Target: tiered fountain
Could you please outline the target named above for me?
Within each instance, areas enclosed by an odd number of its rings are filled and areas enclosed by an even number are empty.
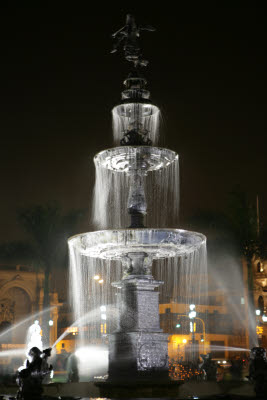
[[[167,218],[167,210],[171,210],[174,219],[177,214],[179,181],[178,172],[178,156],[174,151],[152,146],[157,144],[158,134],[159,108],[151,103],[150,94],[146,89],[146,81],[140,73],[140,68],[148,63],[142,57],[138,43],[140,30],[154,30],[150,27],[138,27],[132,17],[128,15],[125,27],[113,35],[116,40],[113,52],[122,44],[126,59],[134,64],[134,69],[124,83],[126,88],[122,93],[122,103],[113,109],[115,143],[120,146],[100,152],[95,156],[96,178],[94,205],[94,221],[102,228],[113,226],[120,229],[109,229],[81,234],[69,239],[71,270],[70,278],[72,287],[75,313],[77,318],[103,304],[110,304],[117,296],[117,329],[109,335],[109,382],[139,382],[168,379],[168,334],[161,331],[159,320],[159,287],[164,284],[163,288],[171,297],[179,294],[186,295],[189,303],[198,293],[199,281],[192,282],[194,277],[205,270],[206,239],[202,234],[176,229],[162,229]],[[105,287],[95,284],[93,278],[95,274],[101,274],[105,281]],[[145,228],[155,222],[158,228]],[[154,220],[152,206],[155,210],[156,217]],[[87,332],[92,332],[89,326]]]

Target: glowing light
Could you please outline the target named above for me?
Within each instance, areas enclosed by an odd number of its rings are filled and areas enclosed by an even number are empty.
[[[186,341],[188,340],[184,339],[181,341],[185,344],[188,342]]]
[[[53,326],[53,320],[49,320],[48,324],[50,325],[48,326]]]
[[[265,315],[263,315],[262,318],[263,322],[267,322],[267,316]]]
[[[226,364],[226,360],[225,361],[224,359],[223,364]]]
[[[101,331],[102,334],[106,334],[106,323],[100,325],[102,326],[100,327]]]
[[[189,318],[192,319],[196,317],[196,311],[191,311],[189,314]]]
[[[82,371],[88,371],[88,369],[91,369],[92,371],[107,370],[108,364],[108,352],[106,348],[104,348],[96,346],[84,346],[86,347],[81,347],[76,350],[75,354],[79,361],[79,369]]]
[[[255,309],[257,310],[255,311],[257,316],[259,316],[261,312],[260,311],[259,309]]]
[[[107,318],[106,314],[101,314],[101,318],[102,320],[106,320]]]
[[[190,304],[189,307],[191,311],[195,310],[195,304]]]
[[[93,279],[95,280],[99,280],[100,278],[100,276],[99,275],[95,275]]]
[[[78,333],[78,327],[72,326],[74,327],[68,327],[67,330],[69,333],[76,334]]]
[[[105,281],[102,279],[100,279],[99,282],[101,284]]]
[[[100,307],[100,311],[102,312],[106,312],[106,307],[107,306],[103,305],[101,306]]]
[[[176,328],[180,328],[181,326],[182,325],[178,323],[177,325],[176,323]]]
[[[263,327],[259,326],[256,326],[256,331],[257,335],[259,335],[263,334]]]

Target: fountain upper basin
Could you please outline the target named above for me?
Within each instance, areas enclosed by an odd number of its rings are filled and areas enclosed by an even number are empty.
[[[76,250],[81,254],[88,257],[115,260],[123,259],[127,254],[135,252],[137,253],[144,252],[153,259],[157,259],[177,257],[197,251],[206,243],[206,237],[199,233],[178,229],[123,229],[121,230],[106,230],[84,233],[71,237],[68,241],[70,246]]]
[[[171,150],[163,148],[148,146],[122,146],[105,150],[99,153],[94,157],[94,161],[97,166],[117,172],[130,172],[137,169],[142,170],[146,173],[152,171],[160,170],[167,167],[173,163],[178,161],[178,154]]]

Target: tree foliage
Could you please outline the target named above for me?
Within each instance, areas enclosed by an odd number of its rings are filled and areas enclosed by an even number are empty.
[[[255,200],[254,205],[251,201],[246,193],[237,188],[230,193],[228,207],[226,211],[227,213],[227,217],[229,221],[229,225],[236,239],[240,249],[240,253],[245,256],[247,260],[251,260],[255,256],[260,256],[260,244],[263,238],[259,235],[257,218],[256,199]]]
[[[63,214],[61,209],[57,203],[49,203],[44,205],[36,205],[18,210],[17,217],[19,223],[29,238],[30,243],[33,248],[33,254],[37,263],[45,268],[50,268],[52,265],[59,266],[66,261],[65,259],[67,247],[67,238],[74,234],[77,225],[82,215],[82,210],[72,210],[65,214]]]

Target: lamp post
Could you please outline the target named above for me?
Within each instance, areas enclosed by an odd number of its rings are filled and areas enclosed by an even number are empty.
[[[195,310],[195,305],[191,304],[190,306],[190,310],[188,314],[182,314],[178,316],[181,317],[188,317],[190,320],[190,331],[192,334],[192,344],[194,349],[195,341],[195,320],[197,320],[201,321],[202,325],[203,335],[201,338],[201,342],[203,342],[203,352],[205,352],[206,332],[205,327],[205,323],[203,319],[199,317],[196,316],[197,314]],[[180,328],[181,326],[181,324],[179,322],[179,317],[176,326],[176,328]],[[267,322],[267,318],[266,316],[266,320]]]
[[[188,315],[190,320],[190,331],[192,334],[192,355],[194,361],[196,353],[195,350],[195,319],[196,317],[195,304],[190,304],[189,306],[189,310],[190,310]]]

